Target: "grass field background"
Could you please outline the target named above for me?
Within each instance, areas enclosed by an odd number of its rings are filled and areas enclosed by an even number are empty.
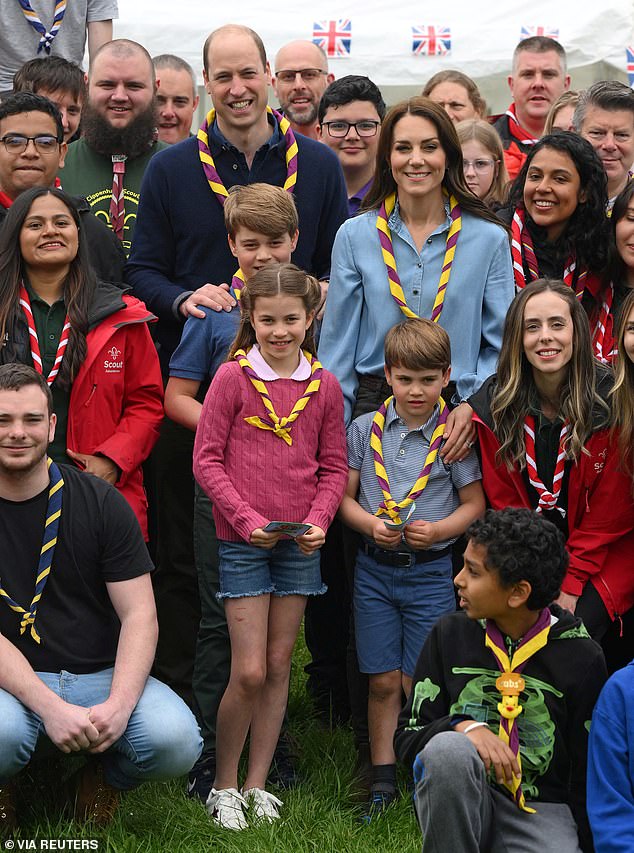
[[[272,825],[263,825],[240,832],[224,830],[212,824],[201,804],[186,799],[184,779],[164,784],[145,785],[123,797],[114,822],[104,831],[80,826],[61,817],[46,807],[44,802],[32,802],[22,821],[21,834],[16,838],[14,851],[29,849],[25,844],[35,839],[37,846],[30,849],[45,849],[44,842],[53,839],[59,842],[57,849],[81,849],[77,846],[63,848],[62,840],[97,840],[99,853],[192,853],[211,850],[226,853],[419,853],[421,842],[411,803],[411,796],[403,786],[401,799],[385,815],[368,825],[361,824],[362,807],[354,802],[352,776],[355,757],[352,735],[349,729],[326,730],[315,720],[306,694],[303,667],[307,659],[306,649],[300,637],[294,653],[289,706],[290,730],[298,746],[301,784],[291,792],[280,793],[284,803],[281,819]],[[0,849],[7,849],[4,843],[0,842]]]

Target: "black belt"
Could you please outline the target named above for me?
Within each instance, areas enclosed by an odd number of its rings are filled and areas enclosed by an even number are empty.
[[[365,554],[373,558],[378,564],[398,568],[409,568],[416,564],[420,564],[430,562],[442,558],[451,554],[451,545],[438,550],[422,550],[414,552],[408,551],[397,551],[382,549],[368,543],[362,542],[361,549]]]

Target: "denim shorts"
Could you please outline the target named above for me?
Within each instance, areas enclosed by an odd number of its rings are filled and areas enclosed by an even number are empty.
[[[320,568],[320,551],[318,550],[307,556],[303,554],[293,539],[280,540],[272,549],[261,548],[244,542],[219,541],[219,552],[220,592],[216,594],[218,599],[243,597],[270,594],[279,596],[290,595],[310,596],[324,594],[327,588],[322,582]]]
[[[399,670],[412,677],[420,651],[435,622],[444,614],[454,612],[456,608],[452,575],[451,554],[435,560],[403,568],[380,565],[370,556],[359,551],[355,568],[353,599],[357,652],[360,671],[369,674]]]

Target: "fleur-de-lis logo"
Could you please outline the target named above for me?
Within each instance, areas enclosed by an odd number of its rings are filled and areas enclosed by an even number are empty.
[[[121,354],[121,352],[117,347],[113,346],[109,351],[108,349],[108,353],[112,359],[112,360],[116,360]]]

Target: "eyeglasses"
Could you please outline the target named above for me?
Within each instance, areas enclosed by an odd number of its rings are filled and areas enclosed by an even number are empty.
[[[54,151],[59,144],[58,139],[53,135],[42,134],[30,137],[19,134],[8,134],[3,137],[0,140],[4,145],[7,152],[13,154],[20,154],[25,152],[30,141],[33,141],[36,149],[41,153],[50,153]]]
[[[276,79],[284,83],[293,83],[295,80],[297,75],[300,75],[303,81],[307,83],[311,82],[315,82],[319,79],[321,75],[325,75],[329,72],[316,68],[308,68],[295,70],[289,69],[274,72]]]
[[[336,138],[345,138],[349,132],[350,128],[354,128],[359,137],[367,138],[375,136],[380,125],[380,122],[375,120],[363,120],[356,122],[349,122],[341,120],[325,122],[321,125],[327,129],[330,136]]]
[[[493,168],[495,164],[499,162],[498,160],[488,159],[483,159],[469,160],[463,159],[463,170],[465,171],[472,166],[476,173],[484,173]]]

